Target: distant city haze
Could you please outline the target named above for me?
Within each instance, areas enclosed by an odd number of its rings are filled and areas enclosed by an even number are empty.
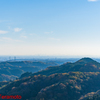
[[[35,56],[55,56],[80,57],[100,57],[100,5],[100,1],[98,0],[36,0],[6,0],[2,0],[0,3],[0,51],[0,55],[4,55],[13,56],[23,55],[30,56],[30,55]]]

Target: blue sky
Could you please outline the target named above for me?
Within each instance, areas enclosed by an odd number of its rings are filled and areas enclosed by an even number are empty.
[[[100,57],[100,5],[100,1],[98,0],[0,0],[0,55],[38,55],[69,56],[85,56]]]

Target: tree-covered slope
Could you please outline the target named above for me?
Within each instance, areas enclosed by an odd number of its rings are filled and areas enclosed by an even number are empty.
[[[58,65],[56,63],[52,62],[44,62],[36,61],[38,62],[28,61],[13,61],[9,62],[11,61],[7,61],[5,62],[0,62],[0,81],[4,81],[7,80],[5,81],[12,80],[13,80],[19,77],[20,77],[20,75],[26,72],[33,72],[33,73],[46,68],[46,67],[54,65]]]
[[[63,64],[64,65],[56,66],[51,66],[46,68],[46,69],[32,74],[32,76],[35,75],[39,75],[39,74],[43,75],[47,75],[47,76],[52,74],[59,73],[75,72],[77,71],[84,72],[100,72],[100,63],[99,63],[95,61],[90,58],[83,58],[77,61],[78,62],[72,63],[68,62]],[[25,76],[25,74],[20,77],[21,78],[25,77]]]
[[[81,96],[93,91],[98,91],[96,90],[100,89],[100,72],[68,72],[70,73],[65,73],[53,74],[49,76],[39,75],[32,76],[25,78],[17,80],[11,83],[5,87],[0,90],[0,94],[5,95],[20,95],[22,96],[22,100],[78,100]]]
[[[100,100],[100,89],[98,90],[97,91],[88,93],[83,96],[81,96],[79,100]]]
[[[0,90],[0,94],[5,95],[20,95],[22,96],[22,100],[87,100],[85,99],[93,100],[91,99],[95,100],[93,94],[94,93],[99,90],[100,90],[100,63],[97,62],[89,58],[83,58],[77,61],[78,62],[72,63],[68,62],[60,66],[53,66],[49,67],[44,70],[40,71],[36,73],[27,72],[21,75],[21,78],[9,83],[9,84],[4,85],[0,86],[2,87]],[[95,97],[96,99],[97,100],[98,100],[99,97]],[[91,98],[88,96],[91,95]]]

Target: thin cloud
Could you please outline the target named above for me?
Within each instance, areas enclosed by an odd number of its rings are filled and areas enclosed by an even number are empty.
[[[5,34],[9,32],[7,31],[0,30],[0,34]]]
[[[13,42],[23,42],[23,41],[15,39],[9,38],[11,37],[2,37],[0,40],[0,41]]]
[[[11,41],[12,39],[8,37],[3,37],[2,40],[4,40]]]
[[[23,29],[21,28],[14,28],[14,31],[17,32],[21,31]]]
[[[23,36],[25,35],[21,36],[21,38],[25,38],[26,40],[27,36]]]
[[[60,41],[60,39],[56,38],[48,38],[51,40]]]
[[[97,0],[87,0],[90,2],[95,2],[99,0]]]
[[[30,33],[32,34],[28,34],[31,36],[36,35],[35,33]]]
[[[11,20],[0,20],[0,23],[9,22]]]
[[[54,32],[52,31],[50,32],[45,32],[45,34],[52,34]]]

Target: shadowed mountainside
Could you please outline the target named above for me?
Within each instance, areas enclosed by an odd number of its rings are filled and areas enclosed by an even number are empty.
[[[36,72],[38,73],[33,73],[33,74],[28,72],[23,74],[20,79],[15,80],[15,81],[3,83],[1,81],[0,85],[1,84],[0,94],[5,95],[20,95],[22,96],[22,100],[95,100],[93,95],[100,92],[95,92],[100,90],[100,63],[97,62],[89,58],[83,58],[77,61],[78,62],[72,63],[68,62],[60,66],[55,66],[49,67],[42,71]],[[96,100],[98,100],[99,96],[95,96]]]
[[[42,75],[38,75],[32,76],[25,78],[17,80],[9,84],[0,90],[0,94],[5,95],[20,95],[22,96],[22,100],[78,100],[81,96],[93,91],[98,91],[96,90],[100,89],[100,72],[68,72],[70,73],[65,73],[53,74],[49,76]]]
[[[20,77],[20,75],[26,72],[33,72],[33,73],[46,68],[46,67],[54,65],[58,65],[54,62],[41,62],[37,61],[39,62],[27,61],[13,61],[11,62],[8,61],[4,62],[0,62],[0,81],[4,81],[7,80],[5,81],[13,80],[19,77]]]
[[[44,70],[31,74],[31,76],[35,75],[39,75],[39,74],[43,75],[47,75],[47,76],[52,74],[59,73],[63,73],[74,72],[78,71],[83,72],[100,72],[100,63],[99,63],[95,61],[90,58],[83,58],[79,60],[74,63],[72,63],[68,62],[63,64],[64,65],[56,66],[52,66],[48,67]],[[25,74],[22,74],[20,78],[27,77],[28,75],[28,73],[23,73]],[[30,77],[30,74],[29,75]]]

